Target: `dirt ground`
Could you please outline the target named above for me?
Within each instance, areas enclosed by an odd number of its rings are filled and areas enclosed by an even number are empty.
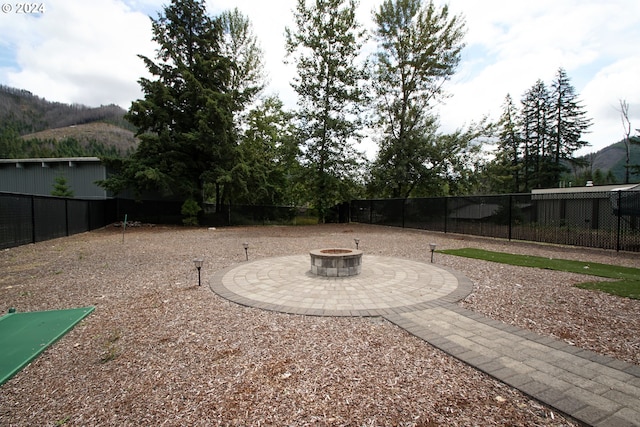
[[[111,226],[96,231],[0,251],[0,311],[15,307],[19,312],[91,306],[96,310],[11,380],[0,387],[0,426],[182,425],[293,426],[449,426],[496,425],[555,426],[575,425],[562,415],[436,349],[381,318],[337,318],[290,315],[241,306],[216,296],[207,285],[207,278],[216,271],[246,261],[242,242],[248,242],[250,260],[303,253],[319,247],[353,247],[356,236],[364,253],[429,261],[429,243],[436,242],[439,249],[468,247],[638,267],[640,255],[597,250],[515,242],[367,225],[344,224],[294,227],[234,227],[217,229],[151,226],[123,229]],[[459,304],[489,317],[632,363],[640,364],[640,301],[575,288],[574,283],[595,279],[581,275],[497,264],[435,253],[435,262],[465,274],[474,284],[473,293]],[[193,258],[203,257],[203,286],[198,287]]]

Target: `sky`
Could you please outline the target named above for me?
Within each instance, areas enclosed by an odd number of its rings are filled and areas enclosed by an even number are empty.
[[[596,151],[623,138],[624,132],[620,112],[620,100],[627,101],[632,129],[640,128],[640,2],[635,0],[448,0],[451,14],[461,15],[466,23],[465,47],[456,73],[445,86],[448,97],[438,107],[442,132],[451,132],[487,117],[494,120],[498,119],[506,95],[510,94],[516,102],[540,79],[549,86],[560,68],[564,68],[593,126],[582,138],[592,145],[579,151],[580,155]],[[128,110],[132,101],[143,97],[137,79],[148,75],[138,55],[155,56],[150,17],[156,18],[168,0],[46,0],[34,3],[39,7],[31,13],[18,13],[21,3],[0,0],[0,84],[27,90],[50,101],[94,106],[117,104]],[[293,28],[293,11],[297,0],[208,0],[206,4],[211,16],[236,7],[249,18],[263,51],[269,82],[264,95],[278,95],[289,109],[295,108],[297,97],[289,85],[295,74],[295,65],[285,65],[285,27]],[[358,20],[366,29],[372,29],[371,13],[383,0],[359,0]],[[375,144],[368,140],[363,147],[371,159],[375,154]],[[434,0],[436,5],[446,4],[439,0]]]

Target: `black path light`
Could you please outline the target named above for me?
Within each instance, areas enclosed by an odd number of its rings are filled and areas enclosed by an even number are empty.
[[[244,242],[243,245],[245,252],[247,262],[248,260],[248,249],[249,245],[248,242]]]
[[[198,285],[201,286],[201,270],[203,263],[203,259],[197,258],[198,259],[194,259],[193,261],[197,270],[198,270]]]
[[[434,261],[434,252],[436,248],[436,243],[430,243],[429,246],[430,246],[431,256],[431,263],[435,262]]]
[[[356,247],[356,249],[359,249],[359,244],[360,240],[359,238],[355,238],[354,240]]]

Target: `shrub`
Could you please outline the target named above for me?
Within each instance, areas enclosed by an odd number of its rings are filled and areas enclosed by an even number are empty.
[[[193,199],[187,199],[183,204],[181,209],[181,213],[183,216],[183,224],[187,226],[198,226],[198,214],[202,209],[197,202]]]

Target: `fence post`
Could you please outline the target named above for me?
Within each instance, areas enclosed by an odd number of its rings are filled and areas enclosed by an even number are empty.
[[[622,191],[619,190],[617,191],[618,195],[618,199],[617,204],[618,208],[617,223],[617,232],[616,247],[616,251],[619,252],[621,243],[620,241],[621,239],[621,220],[622,212],[621,199]]]
[[[508,210],[509,208],[508,219],[508,240],[511,241],[512,239],[512,226],[513,218],[512,214],[513,210],[513,196],[511,193],[509,196]]]
[[[68,203],[68,199],[65,198],[64,200],[65,212],[65,230],[66,236],[69,236],[69,216]]]
[[[445,196],[444,201],[444,231],[445,235],[447,233],[448,223],[448,202],[449,198]]]
[[[31,213],[32,233],[32,243],[36,243],[36,229],[35,208],[35,196],[31,194],[30,200],[31,198]]]

